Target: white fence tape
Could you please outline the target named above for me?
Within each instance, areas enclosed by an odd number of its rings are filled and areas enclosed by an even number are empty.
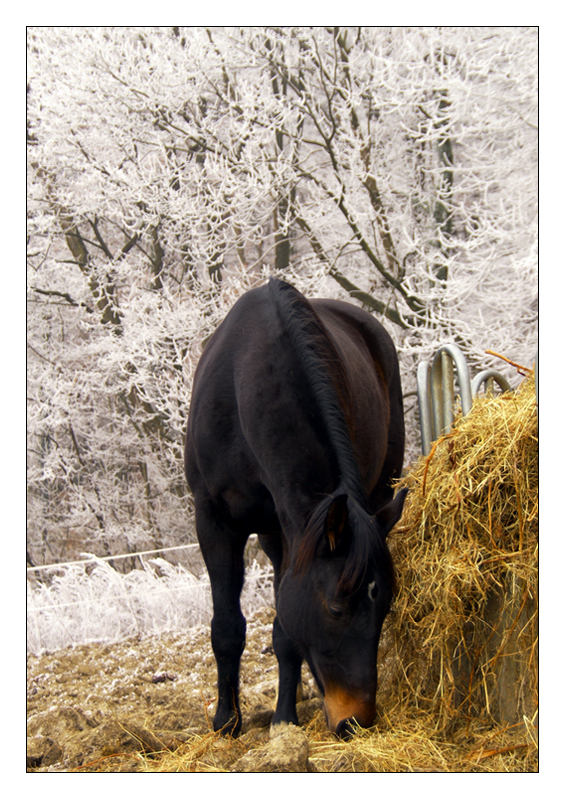
[[[198,544],[194,543],[188,545],[157,549],[102,557],[94,556],[91,554],[84,554],[87,558],[69,562],[63,562],[40,566],[27,567],[27,573],[78,565],[83,565],[91,563],[97,563],[101,561],[110,561],[147,555],[156,554],[180,550],[198,548]]]

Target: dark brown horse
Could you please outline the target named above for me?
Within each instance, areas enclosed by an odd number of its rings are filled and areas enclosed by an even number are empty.
[[[277,615],[273,627],[273,645],[279,664],[279,691],[273,722],[297,723],[296,698],[302,660],[306,660],[323,695],[329,729],[347,737],[354,725],[371,726],[376,712],[377,652],[383,619],[388,612],[394,586],[394,572],[385,537],[401,516],[405,492],[393,496],[391,480],[401,475],[404,444],[403,407],[397,356],[388,333],[371,315],[350,304],[332,300],[307,300],[289,284],[273,280],[242,295],[207,344],[196,371],[187,431],[185,462],[187,479],[194,496],[198,539],[211,580],[214,613],[210,630],[218,671],[218,704],[214,720],[215,729],[237,734],[242,726],[239,699],[239,664],[245,641],[246,624],[240,608],[245,540],[254,531],[273,564]]]

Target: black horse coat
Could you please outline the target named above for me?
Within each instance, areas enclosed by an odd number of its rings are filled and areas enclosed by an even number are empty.
[[[394,584],[393,569],[385,537],[402,513],[404,492],[393,499],[392,480],[401,476],[404,443],[403,407],[397,356],[388,333],[372,316],[353,305],[335,300],[308,300],[287,283],[275,280],[242,295],[208,342],[195,374],[185,449],[186,476],[194,497],[198,539],[210,577],[213,598],[212,643],[218,665],[218,704],[214,726],[237,734],[241,725],[238,689],[239,662],[245,639],[245,622],[238,603],[244,575],[243,552],[248,535],[256,532],[274,567],[277,616],[274,623],[274,647],[279,663],[279,694],[273,722],[297,722],[295,700],[302,659],[306,659],[324,696],[328,725],[338,733],[349,734],[353,720],[368,727],[375,714],[377,647],[383,619],[388,611]]]

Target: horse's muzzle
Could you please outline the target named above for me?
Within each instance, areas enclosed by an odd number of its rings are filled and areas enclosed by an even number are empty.
[[[367,696],[354,695],[337,687],[325,689],[324,706],[328,727],[340,737],[346,739],[352,737],[356,726],[367,728],[371,726],[376,715],[375,695]]]

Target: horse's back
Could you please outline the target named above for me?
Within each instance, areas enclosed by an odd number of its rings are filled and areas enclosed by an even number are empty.
[[[398,359],[394,343],[384,326],[369,313],[355,305],[338,300],[314,299],[311,304],[320,318],[340,355],[347,373],[357,417],[349,425],[353,444],[372,510],[376,510],[391,499],[393,492],[390,486],[391,481],[401,476],[405,440],[403,402]]]
[[[331,334],[336,330],[336,326],[340,327],[353,346],[359,349],[363,342],[371,359],[376,374],[380,376],[387,388],[396,390],[400,385],[398,359],[394,344],[389,334],[382,324],[366,311],[350,303],[338,300],[322,299],[312,299],[310,303],[325,325],[327,331]]]

